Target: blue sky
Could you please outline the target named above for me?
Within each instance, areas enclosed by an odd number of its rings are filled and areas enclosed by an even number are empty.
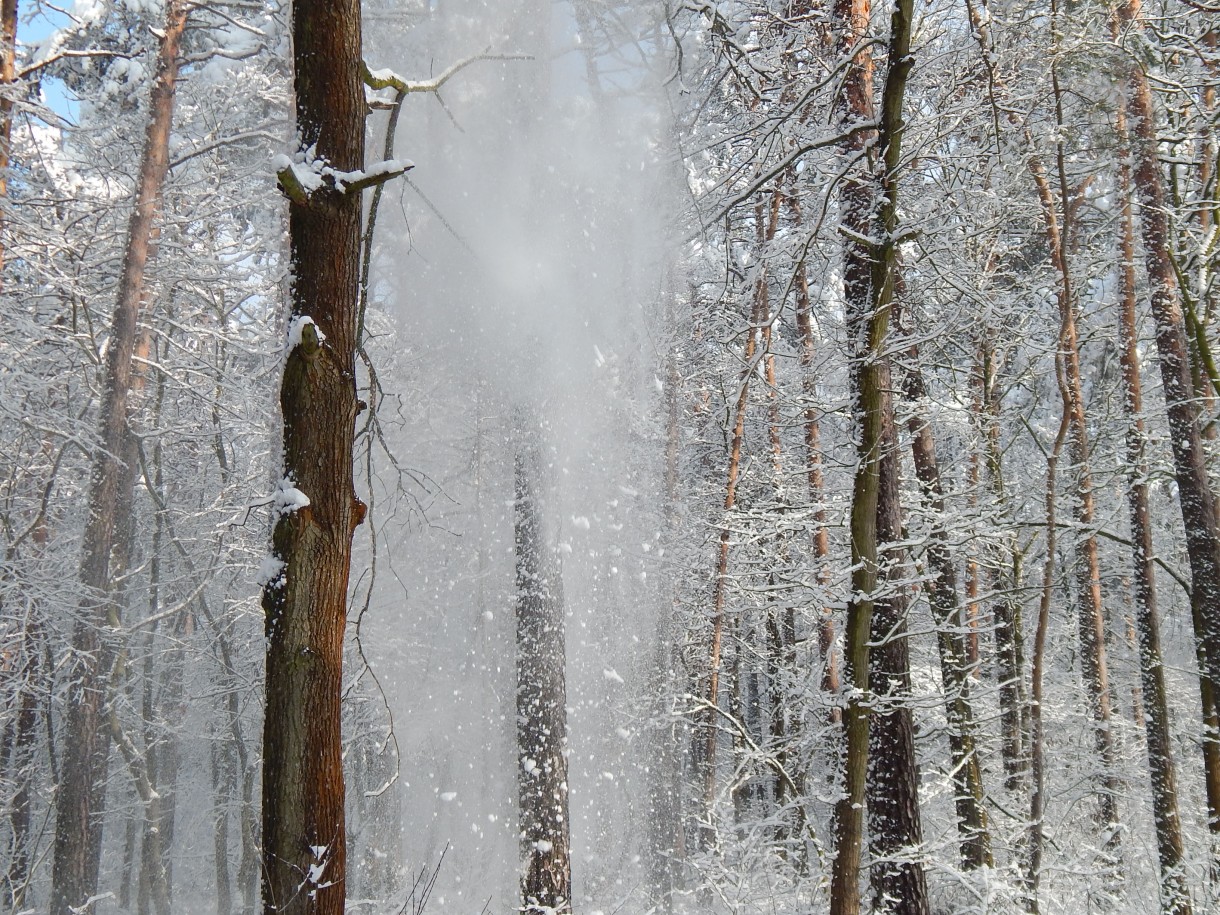
[[[66,25],[69,21],[65,15],[40,4],[31,14],[22,9],[18,29],[18,43],[27,46],[36,44],[50,35],[53,31]],[[52,110],[69,121],[75,122],[79,107],[79,101],[66,88],[59,79],[43,79],[41,86],[44,101]]]

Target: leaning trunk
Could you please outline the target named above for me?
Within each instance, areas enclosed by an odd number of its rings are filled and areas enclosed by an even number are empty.
[[[119,457],[129,454],[128,404],[133,382],[133,355],[155,220],[168,170],[168,148],[178,67],[178,52],[188,13],[183,2],[170,3],[159,46],[157,75],[152,92],[150,118],[109,342],[100,417],[100,444],[92,468],[80,579],[85,594],[72,638],[74,662],[65,731],[75,738],[67,743],[58,795],[50,915],[68,915],[73,907],[79,907],[96,892],[101,850],[104,788],[110,748],[110,732],[103,722],[104,702],[114,658],[114,646],[103,641],[102,630],[119,627],[117,606],[108,595],[112,577],[111,558],[117,543],[121,509],[131,502],[134,474],[126,472]]]

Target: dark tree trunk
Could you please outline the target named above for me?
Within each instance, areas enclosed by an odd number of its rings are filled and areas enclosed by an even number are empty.
[[[889,472],[883,467],[887,442],[894,443],[890,367],[886,353],[895,268],[898,222],[898,184],[906,82],[913,64],[910,46],[914,0],[896,0],[891,19],[888,66],[881,102],[874,178],[846,182],[841,197],[845,227],[857,238],[880,238],[876,244],[849,240],[845,248],[844,279],[850,337],[854,343],[851,383],[859,439],[851,508],[852,600],[849,604],[845,651],[851,689],[844,718],[846,732],[845,791],[835,807],[834,824],[838,844],[831,880],[831,915],[856,915],[860,910],[858,878],[869,767],[869,642],[876,630],[871,617],[877,609],[885,620],[902,620],[901,607],[875,607],[879,581],[879,544],[896,519],[900,528],[896,465]],[[885,755],[870,768],[877,775],[887,766],[896,791],[918,783],[912,742],[901,731],[910,725],[909,710],[901,708],[886,716],[872,748]],[[890,867],[883,862],[873,875],[875,889],[886,895],[902,887],[901,912],[926,913],[928,903],[921,865],[914,863]],[[894,803],[898,818],[885,824],[886,833],[874,836],[874,858],[881,849],[913,847],[920,842],[918,802],[901,795],[889,801],[867,791],[868,802]],[[853,124],[873,119],[871,64],[867,48],[858,54],[844,79],[845,121]],[[836,11],[844,49],[850,53],[868,32],[868,0],[839,0]],[[909,681],[905,639],[899,638],[883,648],[879,671],[891,671],[900,690]]]
[[[267,640],[267,689],[263,758],[263,900],[266,914],[331,915],[345,910],[346,848],[341,730],[341,676],[352,538],[366,511],[353,492],[353,442],[358,405],[355,377],[361,214],[361,194],[328,186],[291,200],[292,346],[285,368],[282,389],[284,477],[280,485],[280,517],[275,526],[272,554],[283,563],[281,574],[264,589]],[[299,0],[293,5],[296,117],[301,146],[340,172],[364,168],[365,98],[361,75],[361,12],[358,0]]]
[[[946,526],[946,512],[939,460],[930,424],[922,412],[927,393],[919,361],[918,345],[911,343],[906,352],[907,361],[902,374],[902,389],[912,408],[908,423],[915,469],[923,499],[930,512],[931,531],[926,555],[931,574],[928,584],[928,597],[937,629],[938,648],[946,706],[962,864],[967,870],[993,865],[980,761],[977,754],[976,731],[970,697],[970,652],[958,589],[956,571]],[[895,302],[895,322],[903,325],[899,301]]]
[[[1205,707],[1211,704],[1214,721],[1215,699],[1220,693],[1220,536],[1215,499],[1208,476],[1191,373],[1185,323],[1177,277],[1171,259],[1166,193],[1159,158],[1155,111],[1148,79],[1137,60],[1128,73],[1127,94],[1131,125],[1135,188],[1140,207],[1139,214],[1159,360],[1191,575],[1192,613]],[[1136,0],[1118,4],[1116,12],[1121,24],[1139,24],[1141,4]],[[1214,809],[1211,822],[1213,832],[1220,830]],[[1213,743],[1217,737],[1209,725],[1206,739]]]
[[[1155,579],[1152,535],[1137,332],[1134,220],[1131,201],[1131,180],[1128,151],[1123,147],[1119,152],[1119,191],[1121,195],[1120,276],[1120,351],[1128,416],[1126,476],[1133,548],[1132,553],[1135,587],[1135,627],[1139,644],[1140,681],[1145,717],[1145,728],[1161,879],[1162,912],[1166,915],[1189,915],[1193,910],[1183,868],[1183,842],[1179,814],[1166,685],[1160,645],[1160,628]],[[1120,105],[1117,127],[1121,141],[1125,141],[1125,106]]]
[[[517,588],[517,725],[520,834],[526,870],[521,883],[523,912],[571,912],[571,872],[568,807],[566,687],[565,611],[558,560],[546,539],[539,496],[542,480],[540,432],[536,423],[522,416],[518,421],[514,508]]]
[[[908,640],[905,627],[908,608],[904,548],[892,547],[884,550],[886,584],[882,595],[875,601],[871,632],[872,648],[869,667],[869,691],[874,703],[870,733],[867,802],[868,806],[873,912],[888,915],[930,915],[926,877],[918,856],[922,838],[918,791],[920,778],[915,756]],[[892,402],[885,408],[877,515],[877,537],[883,544],[892,544],[902,540],[898,444]],[[891,390],[888,359],[882,361],[882,389]]]
[[[100,419],[100,444],[92,470],[80,578],[85,594],[72,635],[73,669],[68,679],[73,685],[66,712],[66,733],[73,737],[66,745],[58,794],[50,915],[67,915],[96,892],[101,848],[104,786],[110,748],[110,729],[104,724],[104,708],[115,648],[101,637],[105,628],[118,628],[118,608],[109,594],[112,577],[111,558],[119,542],[118,530],[123,506],[131,504],[134,473],[118,458],[129,454],[128,404],[133,382],[133,357],[157,210],[168,169],[168,148],[178,67],[179,47],[187,16],[185,3],[170,2],[159,46],[157,75],[152,92],[149,123],[108,348]]]

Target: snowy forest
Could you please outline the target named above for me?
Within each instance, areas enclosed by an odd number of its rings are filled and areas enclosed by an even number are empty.
[[[456,0],[0,0],[0,915],[508,915],[1086,915],[1220,913],[1220,354],[1220,5],[1212,0]]]

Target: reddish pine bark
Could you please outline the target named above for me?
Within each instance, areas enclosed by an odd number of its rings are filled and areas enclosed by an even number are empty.
[[[340,729],[342,653],[353,532],[366,512],[354,493],[352,453],[356,415],[355,358],[361,215],[361,195],[325,187],[291,202],[289,224],[293,273],[292,312],[302,339],[287,358],[280,398],[284,421],[284,480],[307,497],[308,505],[282,515],[275,526],[272,554],[283,563],[282,573],[264,589],[267,642],[267,695],[264,728],[263,803],[263,902],[266,915],[337,915],[344,910],[346,876],[343,766]],[[298,0],[293,7],[296,115],[301,146],[341,172],[364,168],[365,97],[361,76],[361,14],[358,0]]]
[[[179,48],[187,17],[186,4],[174,1],[167,7],[165,28],[161,34],[144,151],[111,330],[100,416],[100,446],[93,463],[80,578],[85,592],[72,639],[74,657],[65,727],[73,739],[66,742],[61,784],[57,796],[56,829],[52,870],[51,915],[67,915],[96,892],[101,846],[104,791],[111,737],[103,717],[115,647],[101,637],[105,629],[119,626],[118,609],[110,594],[113,572],[111,561],[121,539],[119,528],[123,507],[131,503],[134,472],[120,457],[130,454],[129,402],[136,373],[133,358],[156,217],[168,168],[168,148],[179,62]]]

